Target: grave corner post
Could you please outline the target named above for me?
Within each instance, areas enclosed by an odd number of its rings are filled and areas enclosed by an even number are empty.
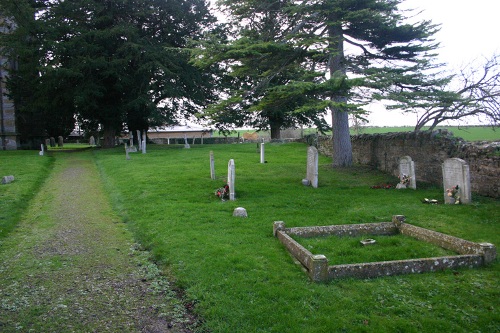
[[[274,237],[277,237],[277,232],[285,230],[285,223],[282,221],[274,221],[273,226],[273,233]]]
[[[493,244],[489,243],[481,243],[478,245],[480,245],[483,257],[484,263],[486,265],[490,264],[490,263],[494,262],[494,261],[496,257],[496,248]]]
[[[310,278],[315,282],[324,282],[328,280],[328,260],[325,255],[318,254],[320,255],[313,255],[312,257],[310,271],[309,270]]]

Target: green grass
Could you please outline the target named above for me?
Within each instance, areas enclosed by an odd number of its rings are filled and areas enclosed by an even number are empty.
[[[0,151],[0,178],[4,176],[13,175],[15,179],[14,182],[0,186],[0,241],[8,235],[15,227],[21,215],[26,209],[30,201],[39,189],[53,165],[54,158],[47,156],[41,156],[35,151]]]
[[[307,249],[313,254],[324,254],[328,259],[329,265],[334,265],[386,261],[437,257],[457,254],[434,245],[427,242],[420,241],[414,238],[403,235],[379,236],[368,236],[359,237],[347,237],[329,236],[308,238],[292,236],[295,240]],[[372,238],[376,240],[376,244],[364,246],[359,242],[368,238]]]
[[[131,154],[131,160],[126,160],[122,148],[95,151],[97,164],[115,207],[139,240],[155,257],[195,305],[195,311],[205,319],[204,328],[212,332],[468,332],[476,331],[491,332],[500,330],[498,285],[500,269],[498,261],[485,268],[363,280],[345,279],[317,285],[311,281],[272,234],[273,221],[282,220],[290,227],[390,221],[393,214],[405,214],[409,223],[477,242],[500,244],[498,225],[500,218],[500,201],[475,195],[471,205],[427,205],[420,203],[423,198],[443,199],[442,189],[420,183],[417,190],[393,190],[369,189],[373,184],[398,182],[394,177],[361,167],[346,169],[332,169],[328,158],[320,156],[319,188],[302,187],[301,179],[305,177],[307,146],[300,144],[266,144],[266,164],[260,164],[255,144],[211,145],[196,145],[184,150],[181,145],[161,146],[149,145],[147,154]],[[227,171],[227,161],[232,158],[236,162],[236,201],[221,202],[213,192],[224,184]],[[214,151],[217,180],[210,180],[209,150]],[[247,208],[248,218],[232,218],[232,210],[239,206]],[[391,246],[387,255],[397,256],[398,244]],[[408,245],[426,253],[422,242]]]

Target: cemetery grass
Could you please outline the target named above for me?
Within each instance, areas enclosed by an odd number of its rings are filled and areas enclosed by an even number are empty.
[[[303,187],[300,180],[305,177],[307,147],[302,144],[266,144],[266,164],[261,164],[255,144],[211,145],[193,145],[190,150],[174,145],[167,146],[149,145],[147,154],[135,153],[127,162],[122,148],[95,151],[96,161],[115,208],[142,245],[153,254],[154,259],[182,292],[194,310],[204,321],[201,332],[470,332],[474,331],[491,332],[500,330],[499,302],[500,294],[498,289],[500,266],[497,258],[494,264],[481,268],[361,280],[343,279],[321,284],[311,282],[272,233],[274,221],[283,220],[288,227],[379,222],[391,221],[391,215],[405,215],[409,223],[477,242],[488,242],[499,245],[500,201],[490,198],[475,196],[471,205],[428,205],[421,202],[424,198],[443,200],[443,189],[419,183],[417,190],[371,189],[373,185],[398,183],[394,177],[362,167],[346,169],[332,169],[330,159],[320,155],[319,188]],[[236,201],[222,201],[214,195],[215,190],[225,184],[228,159],[234,159],[236,168]],[[358,251],[354,242],[343,246],[343,250],[333,260],[350,261],[354,252],[358,261],[370,260],[369,251]],[[217,180],[210,180],[209,150],[214,151]],[[233,217],[232,212],[238,205],[248,210],[248,218]],[[395,244],[389,252],[402,259],[407,255]],[[423,244],[416,242],[409,246],[427,254]]]
[[[15,227],[20,217],[28,206],[30,201],[38,191],[45,180],[54,163],[54,158],[49,157],[41,158],[36,151],[0,151],[0,178],[9,175],[13,175],[15,180],[11,184],[0,185],[0,245],[3,240]]]

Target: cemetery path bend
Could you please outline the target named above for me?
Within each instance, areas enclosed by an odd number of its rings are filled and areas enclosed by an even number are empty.
[[[5,240],[0,251],[0,331],[7,332],[189,332],[188,325],[195,320],[189,317],[181,303],[175,300],[175,293],[171,290],[168,282],[148,259],[148,255],[133,243],[131,235],[112,209],[104,190],[90,152],[54,153],[55,165],[41,190],[36,196],[16,230]]]

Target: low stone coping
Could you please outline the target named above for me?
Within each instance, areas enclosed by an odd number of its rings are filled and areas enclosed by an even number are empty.
[[[273,227],[273,233],[287,249],[306,269],[311,280],[318,282],[325,282],[333,279],[350,277],[359,278],[373,278],[377,277],[438,271],[447,269],[474,268],[489,264],[496,259],[496,247],[489,243],[476,243],[427,229],[411,225],[405,222],[405,217],[401,215],[394,215],[391,222],[343,225],[286,228],[284,221],[275,221]],[[457,255],[440,257],[352,264],[338,265],[329,266],[325,255],[314,255],[291,237],[290,234],[302,237],[314,237],[331,235],[356,237],[362,235],[396,235],[401,234],[413,237],[419,240],[425,241],[457,253]]]

